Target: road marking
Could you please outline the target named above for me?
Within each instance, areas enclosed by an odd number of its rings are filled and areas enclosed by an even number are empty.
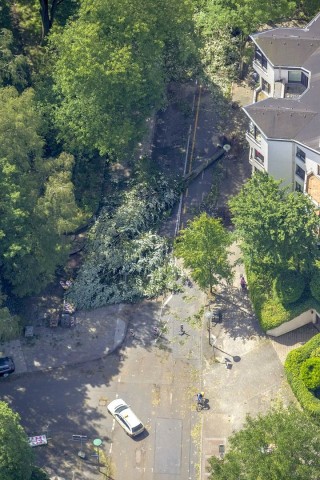
[[[199,89],[199,93],[197,105],[195,121],[194,126],[193,138],[192,143],[192,147],[191,151],[189,169],[189,173],[191,173],[193,157],[194,153],[195,144],[197,129],[199,114],[199,110],[201,95],[201,90],[202,88],[200,84]]]
[[[113,421],[111,430],[113,433],[115,426],[115,419],[113,419]]]
[[[118,377],[118,382],[121,382],[121,376]],[[116,399],[118,396],[117,394]]]
[[[171,391],[170,394],[170,405],[172,405],[173,395]]]
[[[173,297],[173,295],[171,294],[164,303],[163,306],[166,306]]]
[[[113,446],[113,443],[111,443],[109,450],[109,455],[111,455]]]

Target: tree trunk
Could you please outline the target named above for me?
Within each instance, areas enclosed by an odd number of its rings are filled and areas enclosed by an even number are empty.
[[[40,12],[42,24],[42,36],[41,41],[43,42],[44,39],[49,32],[53,24],[57,6],[64,0],[52,0],[51,7],[49,7],[49,0],[39,0],[40,6]]]

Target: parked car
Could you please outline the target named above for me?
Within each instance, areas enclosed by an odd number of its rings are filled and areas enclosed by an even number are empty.
[[[143,432],[146,429],[142,423],[127,404],[121,399],[116,399],[109,404],[107,408],[109,412],[118,422],[126,432],[130,436],[136,436]]]
[[[15,371],[15,365],[13,359],[10,357],[0,357],[0,377],[7,377],[7,376]]]

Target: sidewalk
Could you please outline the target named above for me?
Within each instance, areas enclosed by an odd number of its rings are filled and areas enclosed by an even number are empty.
[[[53,328],[45,326],[34,326],[34,336],[29,338],[22,338],[5,343],[0,346],[0,355],[13,356],[16,367],[16,374],[46,370],[68,365],[91,361],[109,354],[121,345],[125,336],[129,319],[129,312],[133,309],[131,305],[120,304],[97,309],[92,311],[83,311],[77,312],[75,326],[70,328],[64,328],[60,326]]]
[[[201,480],[208,478],[209,474],[206,470],[208,459],[212,456],[220,457],[220,453],[226,451],[228,447],[228,437],[243,426],[247,414],[254,416],[266,413],[275,401],[280,400],[285,405],[296,401],[294,396],[286,380],[283,365],[287,353],[308,340],[317,332],[309,326],[304,327],[277,338],[270,338],[263,333],[253,312],[247,295],[240,291],[239,284],[239,277],[241,272],[241,266],[237,266],[233,287],[223,287],[211,308],[214,311],[220,309],[222,313],[222,323],[210,322],[211,345],[209,345],[209,333],[206,323],[203,330],[203,388],[206,396],[209,400],[210,410],[201,412],[203,425],[202,431]],[[214,321],[219,318],[215,314]]]

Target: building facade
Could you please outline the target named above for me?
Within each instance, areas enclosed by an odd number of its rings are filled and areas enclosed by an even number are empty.
[[[281,179],[294,190],[303,192],[309,195],[316,206],[320,208],[320,12],[305,28],[277,28],[257,33],[251,36],[255,49],[253,65],[257,79],[257,87],[254,92],[253,103],[243,108],[250,121],[250,126],[246,135],[250,148],[250,160],[253,170],[266,171],[276,178]]]

